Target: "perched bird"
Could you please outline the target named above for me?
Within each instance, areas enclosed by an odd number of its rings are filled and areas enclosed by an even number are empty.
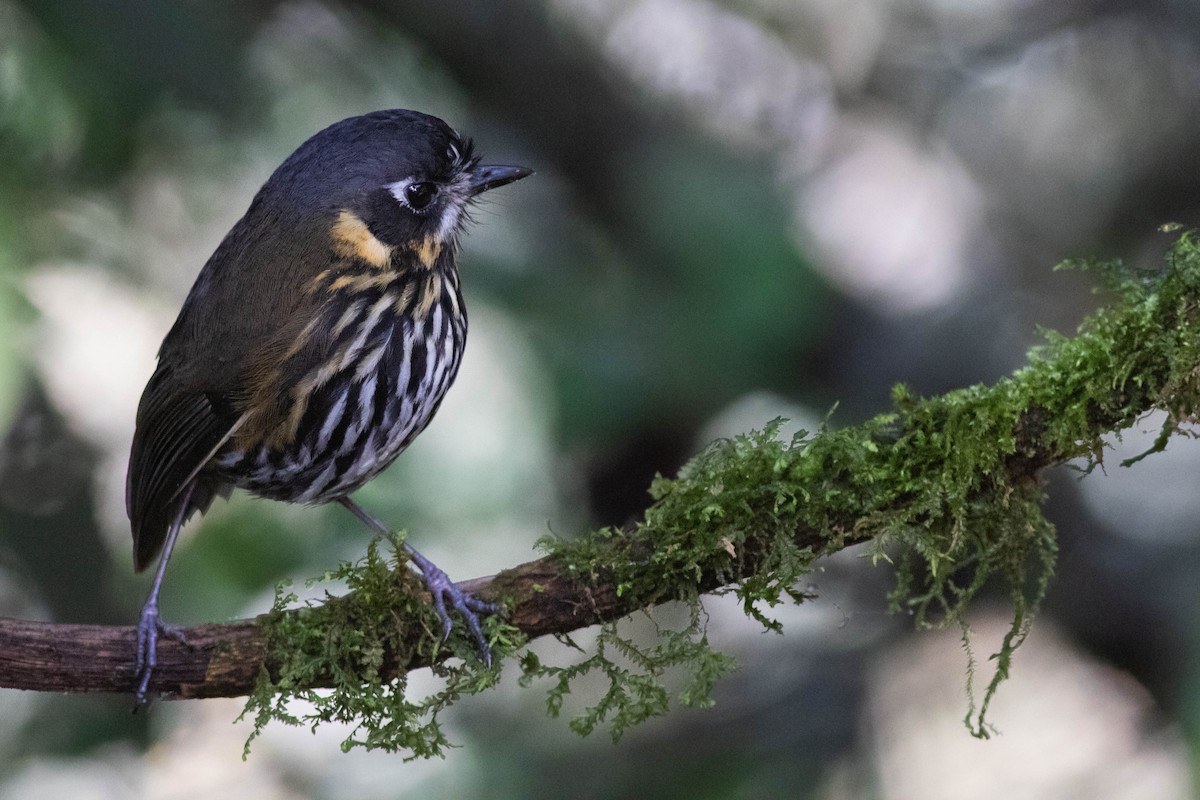
[[[525,167],[481,164],[471,145],[440,119],[410,110],[385,110],[343,120],[313,135],[277,168],[204,266],[159,351],[157,367],[143,392],[137,416],[125,491],[137,571],[162,554],[138,627],[138,703],[145,703],[160,634],[180,635],[159,619],[158,599],[167,563],[181,527],[194,512],[205,512],[215,497],[238,487],[265,498],[310,505],[338,501],[373,530],[392,537],[389,528],[350,499],[350,494],[388,466],[429,423],[458,372],[468,326],[456,266],[457,240],[476,196],[532,174]],[[463,616],[487,661],[491,657],[476,614],[495,609],[458,589],[445,573],[405,544],[410,559],[422,573],[448,636],[451,626],[447,603]]]

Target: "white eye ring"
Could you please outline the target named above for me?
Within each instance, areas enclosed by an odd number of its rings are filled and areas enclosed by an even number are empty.
[[[387,188],[392,195],[398,202],[414,211],[419,213],[428,209],[439,192],[438,184],[428,181],[419,181],[414,178],[407,179],[391,184]]]

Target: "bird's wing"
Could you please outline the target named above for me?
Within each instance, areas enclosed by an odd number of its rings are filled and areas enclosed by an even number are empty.
[[[126,503],[133,533],[135,568],[140,571],[145,568],[159,552],[184,500],[184,489],[238,427],[237,415],[218,409],[208,393],[179,391],[168,369],[160,365],[149,382],[139,407],[126,482]],[[209,492],[192,498],[185,515],[193,509],[203,509],[212,498]]]
[[[257,427],[269,430],[275,419],[261,407],[274,408],[285,394],[291,371],[329,349],[322,329],[307,324],[320,313],[327,293],[312,292],[312,278],[306,266],[327,256],[329,244],[329,225],[302,218],[283,230],[280,219],[263,220],[256,216],[257,201],[233,228],[202,269],[160,351],[159,366],[146,387],[139,406],[127,480],[127,506],[134,538],[135,567],[142,569],[157,555],[180,508],[185,488],[246,419],[242,414],[247,399],[263,384]],[[199,482],[184,513],[207,508],[215,488]],[[303,330],[310,334],[304,347],[294,345]],[[291,350],[293,365],[279,364]],[[260,235],[269,221],[273,235]],[[281,383],[258,379],[277,375]]]

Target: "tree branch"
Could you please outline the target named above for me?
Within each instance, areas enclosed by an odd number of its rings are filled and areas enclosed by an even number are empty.
[[[856,426],[785,444],[767,435],[715,445],[688,465],[677,479],[656,481],[645,521],[624,530],[603,530],[579,542],[555,544],[549,556],[461,585],[484,599],[508,603],[507,622],[529,639],[615,620],[639,608],[732,587],[747,604],[777,598],[814,559],[867,539],[924,567],[917,575],[902,572],[902,582],[915,582],[913,604],[951,605],[965,594],[950,576],[973,570],[967,598],[989,573],[1006,577],[1014,588],[1019,620],[1026,563],[1040,555],[1042,581],[1047,580],[1054,553],[1052,530],[1040,516],[1040,470],[1074,459],[1101,461],[1104,434],[1127,426],[1152,409],[1167,410],[1169,432],[1192,420],[1200,392],[1200,253],[1189,233],[1178,242],[1162,276],[1130,275],[1114,265],[1086,265],[1101,271],[1118,300],[1083,323],[1074,339],[1054,335],[1031,355],[1029,365],[991,387],[977,386],[929,399],[914,398],[899,386],[893,412]],[[0,686],[43,691],[130,692],[134,684],[135,629],[0,619]],[[246,695],[264,672],[276,677],[288,655],[269,634],[280,614],[295,620],[314,609],[298,609],[238,622],[186,628],[184,642],[162,638],[152,689],[178,699]],[[385,670],[408,670],[429,665],[432,636],[419,625],[406,624],[387,653]],[[349,597],[329,599],[328,604],[355,602]]]
[[[134,658],[137,630],[131,626],[80,625],[0,618],[0,687],[59,692],[131,692],[135,681]],[[263,667],[271,668],[265,631],[260,623],[265,618],[184,628],[184,643],[162,636],[158,649],[159,660],[150,689],[180,698],[238,696],[250,693]],[[532,638],[550,633],[565,632],[624,615],[631,610],[617,599],[610,587],[596,586],[591,592],[574,585],[554,564],[555,558],[546,557],[503,572],[504,584],[530,597],[513,609],[509,621]],[[485,599],[497,599],[494,577],[466,581],[459,585]],[[411,670],[427,664],[413,663],[407,666]],[[538,584],[544,591],[532,590]]]
[[[0,617],[0,687],[51,692],[132,692],[135,681],[136,627],[91,625],[20,620]],[[507,621],[530,639],[552,634],[562,634],[623,617],[639,607],[628,598],[618,597],[615,585],[609,582],[583,583],[566,570],[557,556],[547,556],[491,576],[460,582],[458,586],[487,601],[500,601],[505,595],[522,597],[506,616]],[[158,662],[150,687],[169,698],[190,699],[247,695],[254,687],[262,669],[274,670],[261,617],[227,623],[210,623],[184,628],[182,642],[169,637],[159,638]],[[716,588],[719,579],[713,574],[696,583],[701,592]],[[409,670],[428,666],[428,659],[417,658],[402,667]],[[818,544],[818,537],[810,533],[811,544]]]

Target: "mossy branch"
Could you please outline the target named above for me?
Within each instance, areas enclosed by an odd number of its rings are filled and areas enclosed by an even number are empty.
[[[779,441],[777,427],[711,445],[672,479],[656,479],[644,521],[625,529],[605,529],[577,541],[545,540],[545,557],[466,585],[480,597],[505,603],[507,618],[490,620],[488,628],[500,661],[537,636],[568,633],[605,622],[596,647],[568,666],[545,665],[528,650],[520,657],[524,683],[550,679],[549,711],[557,713],[577,676],[595,671],[608,677],[609,690],[571,725],[583,733],[606,721],[615,734],[666,707],[663,672],[681,668],[691,677],[679,695],[684,703],[707,705],[713,682],[731,668],[730,660],[708,649],[698,597],[707,592],[734,592],[752,617],[774,628],[765,610],[789,596],[816,558],[867,541],[873,558],[894,563],[898,577],[893,604],[913,610],[920,624],[963,623],[965,605],[988,582],[998,578],[1008,588],[1015,614],[980,707],[967,713],[969,726],[986,736],[985,707],[1029,625],[1052,573],[1057,549],[1053,529],[1040,513],[1042,469],[1078,459],[1086,470],[1102,461],[1105,434],[1121,430],[1152,409],[1167,411],[1167,426],[1152,452],[1192,419],[1200,391],[1200,251],[1191,233],[1181,236],[1161,274],[1133,274],[1118,263],[1074,262],[1098,274],[1115,299],[1083,323],[1073,338],[1050,333],[1023,369],[991,386],[973,386],[935,398],[917,398],[902,386],[894,390],[894,411],[857,426]],[[299,608],[282,592],[273,612],[253,622],[190,629],[187,646],[164,640],[154,689],[179,697],[252,694],[247,710],[261,724],[274,719],[299,725],[339,719],[357,725],[347,742],[429,756],[444,747],[436,713],[458,696],[490,687],[497,676],[474,661],[469,641],[454,636],[448,646],[463,664],[450,667],[440,656],[428,607],[407,570],[399,572],[372,547],[364,563],[344,566],[327,577],[346,581],[350,594]],[[132,629],[72,629],[70,640],[54,628],[14,621],[0,624],[0,685],[67,690],[129,691],[132,681]],[[690,623],[647,644],[622,637],[611,623],[634,610],[678,600],[691,606]],[[423,700],[407,697],[406,671],[430,664],[446,680],[443,690]],[[289,710],[295,697],[314,703],[301,717]],[[78,658],[88,669],[55,669]]]
[[[758,622],[777,628],[764,610],[795,593],[794,587],[816,558],[867,541],[875,558],[895,562],[898,579],[892,605],[913,610],[919,625],[950,622],[961,627],[968,656],[968,685],[974,685],[975,662],[963,610],[984,585],[997,578],[1008,588],[1014,616],[977,709],[973,700],[965,721],[976,735],[988,736],[986,710],[1045,593],[1058,554],[1053,528],[1041,514],[1041,469],[1076,459],[1088,470],[1102,460],[1105,434],[1120,430],[1155,408],[1167,411],[1168,424],[1153,449],[1162,449],[1176,428],[1193,417],[1200,360],[1200,255],[1193,235],[1181,236],[1161,274],[1137,275],[1117,263],[1079,262],[1069,266],[1094,270],[1116,299],[1084,322],[1073,339],[1050,333],[1023,369],[991,386],[975,386],[933,398],[917,398],[901,386],[894,391],[894,410],[862,425],[779,441],[777,423],[760,432],[716,443],[690,462],[675,479],[656,479],[644,521],[627,529],[606,529],[575,541],[545,540],[546,559],[497,576],[481,593],[510,607],[509,625],[493,625],[499,651],[515,651],[530,637],[605,623],[594,650],[568,666],[544,665],[531,651],[522,656],[523,682],[550,678],[548,710],[557,715],[575,680],[588,671],[608,678],[608,690],[571,723],[581,733],[607,722],[614,735],[667,707],[664,672],[675,667],[689,675],[679,700],[700,706],[711,702],[712,683],[731,668],[731,661],[708,648],[699,597],[706,592],[733,592]],[[340,572],[363,601],[357,620],[381,620],[388,609],[403,608],[394,625],[330,651],[328,631],[357,630],[352,619],[278,625],[271,653],[293,653],[292,667],[263,681],[249,704],[260,725],[271,719],[308,723],[334,718],[358,723],[346,744],[402,749],[415,756],[441,752],[437,712],[458,695],[489,686],[491,674],[468,666],[447,670],[448,688],[415,705],[405,696],[403,675],[385,667],[428,662],[429,652],[413,646],[419,609],[398,596],[387,566],[372,552],[364,565]],[[691,607],[690,623],[647,644],[622,637],[611,622],[633,610],[679,600]],[[290,690],[294,684],[318,681],[336,672],[332,695]],[[287,715],[290,697],[310,699],[318,710],[301,721]],[[364,690],[363,660],[346,656],[367,649],[371,679]],[[464,642],[456,650],[472,663]],[[329,603],[311,612],[328,614]]]

